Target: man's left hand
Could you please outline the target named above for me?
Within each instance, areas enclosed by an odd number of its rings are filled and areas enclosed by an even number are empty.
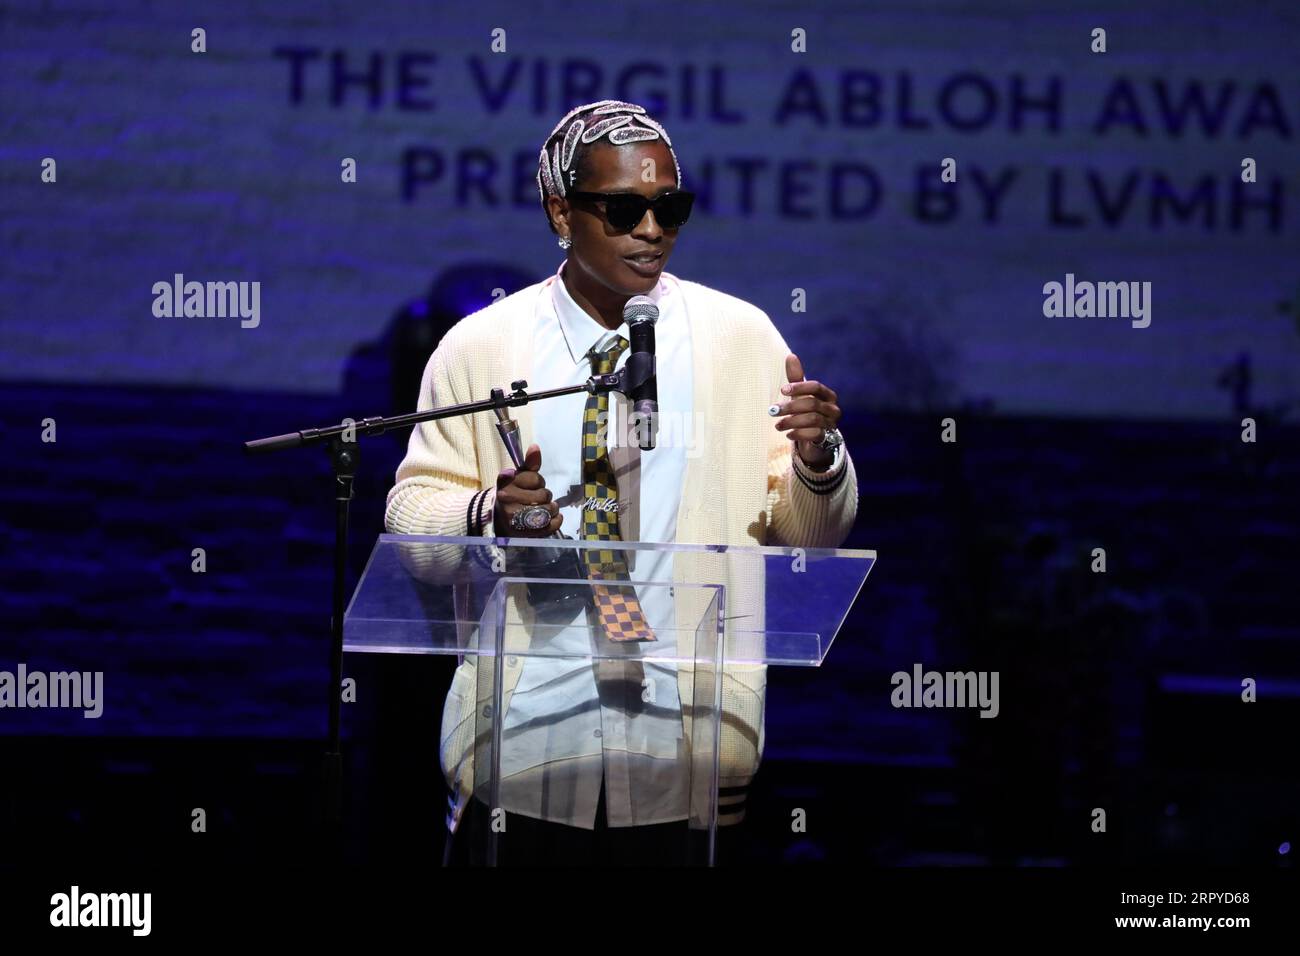
[[[785,360],[785,370],[788,383],[782,386],[782,394],[789,397],[780,406],[779,414],[783,416],[776,423],[777,430],[786,432],[789,439],[795,442],[796,452],[807,466],[816,471],[825,471],[834,460],[834,449],[818,447],[813,443],[822,440],[825,430],[837,428],[842,413],[836,402],[836,393],[826,385],[817,381],[806,381],[800,359],[791,353]]]

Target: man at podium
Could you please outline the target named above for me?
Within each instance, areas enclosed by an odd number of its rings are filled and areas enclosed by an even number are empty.
[[[634,437],[628,398],[610,393],[567,395],[519,408],[517,424],[527,451],[521,466],[513,466],[490,413],[425,422],[414,429],[386,507],[389,532],[457,536],[542,537],[557,534],[588,540],[837,548],[851,529],[857,506],[857,477],[837,426],[842,415],[832,388],[810,379],[764,311],[741,299],[664,271],[693,206],[672,143],[663,127],[636,104],[607,100],[575,107],[558,122],[540,150],[536,180],[543,212],[566,257],[553,275],[464,318],[448,332],[425,367],[418,410],[483,398],[494,388],[523,378],[533,392],[580,383],[623,367],[631,351],[633,308],[652,308],[658,426],[652,447]],[[502,728],[501,801],[509,819],[501,863],[675,863],[678,841],[663,838],[685,820],[680,676],[671,665],[632,659],[584,663],[531,657],[505,663],[509,705]],[[619,581],[672,582],[672,553],[589,550],[582,565],[595,584],[578,641],[603,640],[627,648],[664,639],[671,619],[672,588],[623,586]],[[746,792],[762,757],[765,671],[757,667],[725,669],[718,826],[733,827],[744,819]],[[467,659],[457,672],[443,715],[441,764],[452,792],[448,859],[471,861],[490,809],[473,797],[474,661]]]

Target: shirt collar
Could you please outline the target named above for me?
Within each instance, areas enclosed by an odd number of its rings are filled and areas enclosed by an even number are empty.
[[[621,324],[617,330],[610,330],[597,321],[574,301],[563,280],[563,273],[567,262],[565,258],[557,270],[553,284],[552,300],[561,331],[570,355],[575,364],[587,362],[587,354],[595,346],[602,345],[607,349],[616,334],[630,340],[630,333],[626,323]],[[654,288],[646,294],[661,307],[660,320],[664,319],[661,301],[667,288],[662,276]]]

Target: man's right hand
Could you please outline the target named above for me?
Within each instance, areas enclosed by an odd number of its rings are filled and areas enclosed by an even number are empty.
[[[540,473],[541,463],[540,447],[535,443],[528,447],[522,467],[504,469],[499,473],[496,483],[496,500],[494,512],[494,530],[497,537],[546,537],[559,530],[562,523],[558,508]],[[551,521],[546,528],[533,531],[516,529],[510,524],[513,515],[529,506],[539,504],[546,505],[552,515]]]

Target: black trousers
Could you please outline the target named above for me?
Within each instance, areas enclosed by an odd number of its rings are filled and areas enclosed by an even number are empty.
[[[602,782],[593,830],[540,820],[518,814],[506,814],[505,832],[499,835],[497,864],[501,866],[681,866],[703,860],[705,834],[689,830],[685,821],[633,827],[608,827],[604,786]],[[484,865],[491,817],[488,807],[477,799],[471,799],[456,834],[448,834],[449,843],[444,854],[444,866]]]

